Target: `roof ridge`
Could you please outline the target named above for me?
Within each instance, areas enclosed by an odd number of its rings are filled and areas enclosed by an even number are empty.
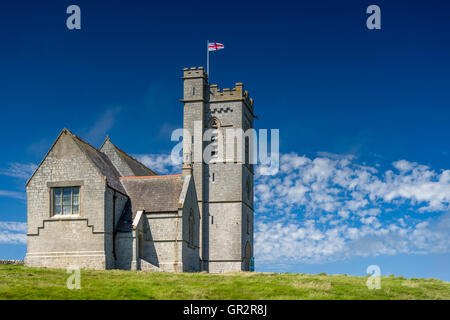
[[[144,176],[139,176],[123,177],[119,177],[119,179],[134,179],[151,178],[162,178],[179,177],[183,175],[181,174],[176,174],[174,175],[162,175]]]
[[[140,165],[154,173],[155,175],[159,175],[152,169],[148,167],[142,163],[138,160],[133,157],[120,148],[111,141],[109,137],[107,137],[104,143],[106,143],[106,141],[109,141],[120,153],[134,161]]]
[[[72,134],[72,136],[79,140],[81,142],[85,144],[90,147],[96,151],[102,153],[102,154],[104,153],[100,151],[100,150],[93,146],[91,144],[84,140],[82,138],[75,134]]]
[[[73,134],[70,134],[73,140],[87,157],[102,176],[104,176],[105,180],[109,187],[121,189],[116,187],[118,186],[123,187],[119,179],[120,178],[120,174],[106,154],[102,152],[78,136]],[[101,164],[98,164],[92,157],[89,153],[90,151],[94,152],[97,156]],[[103,171],[107,168],[110,170],[110,175],[106,172]],[[117,186],[113,185],[116,181]],[[122,192],[120,189],[118,192]]]

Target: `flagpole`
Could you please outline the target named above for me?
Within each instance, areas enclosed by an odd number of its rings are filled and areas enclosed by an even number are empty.
[[[207,73],[209,79],[209,40],[207,40]]]

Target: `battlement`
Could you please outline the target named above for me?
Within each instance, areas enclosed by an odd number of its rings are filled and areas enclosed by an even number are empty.
[[[253,99],[249,97],[248,91],[244,90],[244,85],[240,82],[236,83],[234,88],[229,88],[219,89],[217,84],[208,85],[208,75],[206,70],[202,67],[183,68],[183,79],[203,79],[203,82],[199,82],[195,84],[188,80],[188,85],[185,84],[185,98],[181,100],[183,102],[201,99],[207,102],[215,102],[234,101],[238,100],[244,102],[253,113]],[[203,97],[198,95],[204,88],[197,88],[201,90],[197,90],[192,86],[207,86],[208,92]],[[197,92],[197,95],[193,94]]]
[[[249,97],[248,91],[244,90],[244,84],[239,82],[235,84],[235,87],[231,89],[229,88],[220,89],[217,84],[209,85],[209,101],[212,102],[224,101],[237,100],[241,100],[245,101],[248,106],[253,110],[253,99]]]
[[[189,68],[184,68],[183,71],[183,79],[188,78],[207,78],[207,74],[203,67],[193,67]]]

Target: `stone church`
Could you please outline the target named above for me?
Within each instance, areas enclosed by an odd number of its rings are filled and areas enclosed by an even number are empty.
[[[27,197],[27,251],[24,264],[35,267],[65,268],[71,266],[89,269],[121,269],[178,272],[195,272],[204,270],[213,273],[250,270],[253,253],[253,168],[248,159],[229,154],[233,161],[219,161],[216,142],[225,140],[224,128],[237,128],[245,130],[253,128],[253,101],[240,83],[236,83],[235,88],[221,90],[215,85],[209,85],[207,74],[203,68],[185,68],[183,72],[184,95],[181,101],[184,105],[183,126],[185,130],[183,141],[183,162],[180,175],[159,175],[120,149],[107,138],[99,150],[64,128],[26,185]],[[211,150],[211,160],[195,161],[195,152],[203,152],[208,146]],[[212,133],[209,141],[203,141],[202,136],[207,130]],[[190,135],[199,127],[201,131],[199,140]],[[248,146],[246,142],[243,153],[248,154]]]

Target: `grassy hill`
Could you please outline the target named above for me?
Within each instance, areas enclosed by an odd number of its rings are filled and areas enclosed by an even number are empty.
[[[0,299],[186,299],[190,300],[195,299],[450,299],[450,283],[434,279],[406,279],[402,277],[382,277],[380,290],[368,290],[365,284],[368,278],[339,275],[324,275],[261,273],[235,273],[216,275],[204,273],[185,273],[181,274],[159,273],[149,273],[137,271],[121,271],[117,270],[105,271],[81,270],[81,290],[69,290],[66,286],[66,281],[70,275],[63,270],[32,268],[14,265],[0,265]]]

